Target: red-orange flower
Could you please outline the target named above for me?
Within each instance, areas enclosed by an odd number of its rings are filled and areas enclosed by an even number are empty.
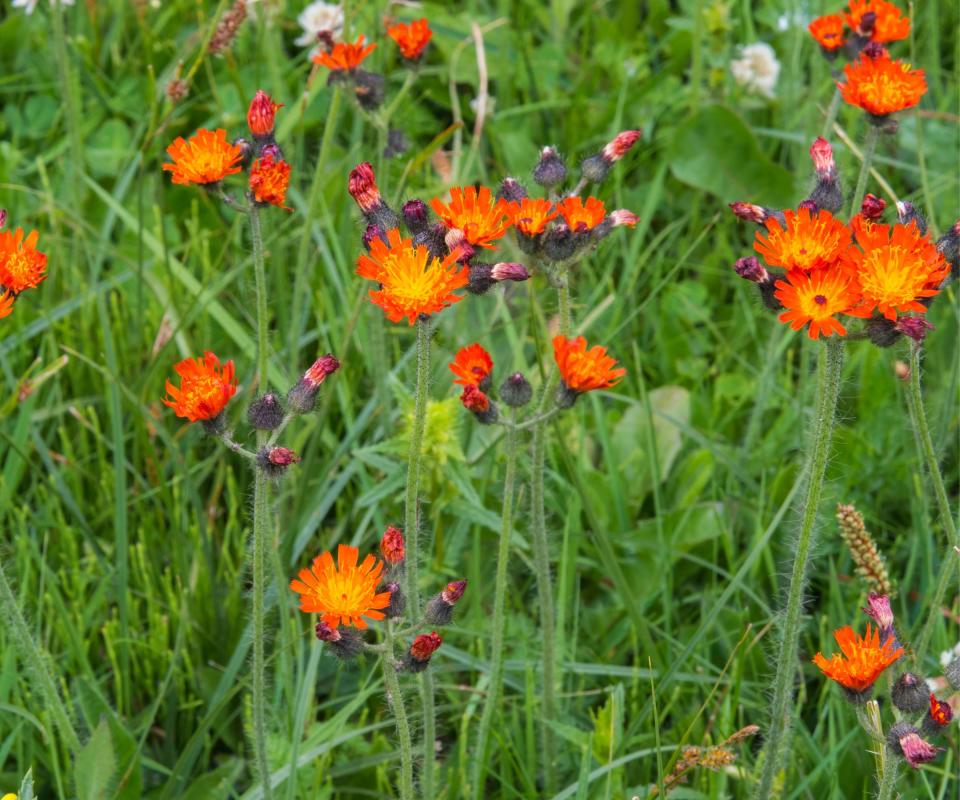
[[[511,222],[523,235],[534,236],[544,231],[548,223],[560,214],[559,209],[554,208],[552,203],[548,199],[527,197],[518,202],[509,203],[509,211]]]
[[[603,202],[594,197],[588,197],[585,203],[579,196],[572,196],[564,199],[557,207],[571,231],[578,232],[591,230],[602,222],[607,214]]]
[[[0,286],[16,294],[28,289],[37,287],[46,277],[47,256],[36,249],[38,238],[38,231],[32,231],[24,240],[24,230],[18,227],[15,231],[0,231]]]
[[[838,13],[815,18],[808,26],[808,30],[821,47],[827,51],[832,51],[844,46],[844,17]]]
[[[224,409],[237,390],[233,360],[229,361],[221,367],[221,362],[214,353],[207,351],[202,358],[186,359],[176,364],[174,369],[181,379],[181,387],[177,387],[170,381],[166,380],[166,390],[168,397],[163,400],[164,404],[173,409],[176,415],[192,422],[211,420],[218,416]]]
[[[202,128],[188,141],[179,136],[165,151],[173,158],[173,163],[164,163],[161,169],[172,172],[172,183],[177,184],[205,184],[217,182],[228,176],[241,171],[242,150],[240,146],[227,143],[225,129],[212,131]]]
[[[427,246],[414,247],[410,238],[402,238],[399,230],[395,228],[387,232],[388,244],[378,237],[371,241],[369,255],[360,255],[357,264],[357,274],[380,284],[380,290],[370,292],[371,301],[381,307],[392,322],[398,322],[406,317],[412,326],[420,315],[435,313],[464,298],[451,292],[468,284],[470,271],[457,263],[458,252],[451,253],[443,261],[431,256]]]
[[[358,568],[357,563],[359,552],[357,548],[342,544],[338,546],[336,567],[329,550],[315,558],[310,568],[299,571],[299,579],[293,579],[290,584],[291,589],[301,595],[300,611],[322,614],[322,621],[333,628],[343,625],[364,629],[368,627],[364,618],[381,621],[385,616],[379,609],[386,608],[390,602],[390,592],[377,592],[384,563],[368,554]]]
[[[797,270],[805,271],[833,267],[851,244],[850,229],[828,211],[821,210],[815,213],[804,207],[797,211],[789,210],[784,211],[786,226],[782,225],[773,215],[765,220],[766,235],[761,231],[757,231],[754,248],[764,259],[769,266],[781,267],[788,271]]]
[[[953,710],[949,703],[937,699],[934,693],[930,693],[930,707],[929,711],[930,717],[936,724],[942,727],[946,726],[952,721],[953,715]]]
[[[594,346],[588,350],[585,338],[581,336],[572,339],[562,336],[558,336],[553,339],[554,356],[563,382],[570,389],[579,393],[615,386],[626,373],[626,369],[616,367],[617,363],[615,359],[608,355],[604,347]]]
[[[856,316],[869,317],[876,309],[888,319],[896,321],[898,313],[913,312],[924,313],[927,309],[918,299],[935,296],[949,272],[949,265],[930,239],[930,235],[921,235],[916,223],[887,225],[872,223],[858,215],[851,223],[858,247],[848,250],[843,265],[851,274],[862,296],[862,304],[852,313]]]
[[[459,350],[455,357],[455,360],[448,365],[450,369],[457,377],[452,383],[464,386],[481,386],[489,377],[493,368],[493,359],[481,344],[475,343]]]
[[[875,116],[882,117],[917,105],[927,90],[924,70],[911,70],[909,65],[899,60],[893,61],[885,51],[876,58],[863,54],[856,62],[845,66],[844,71],[846,82],[838,84],[842,97],[848,104],[856,106]]]
[[[4,318],[12,314],[15,297],[13,293],[7,290],[0,294],[0,319]]]
[[[463,232],[464,239],[472,245],[493,248],[491,242],[502,237],[510,226],[508,201],[502,198],[494,202],[490,189],[482,186],[478,191],[473,185],[464,188],[455,187],[450,190],[451,201],[446,205],[438,198],[433,198],[430,205],[446,226]]]
[[[879,638],[879,632],[868,623],[865,636],[861,638],[856,635],[850,626],[845,626],[835,631],[834,636],[843,654],[836,653],[828,660],[818,651],[813,661],[825,675],[853,692],[861,693],[866,691],[872,686],[883,671],[901,657],[905,651],[902,647],[896,648],[894,637],[890,637],[881,645]]]
[[[829,336],[835,334],[846,335],[846,328],[833,316],[837,314],[849,314],[858,303],[860,299],[855,283],[847,273],[840,269],[817,269],[809,272],[795,270],[786,274],[786,280],[776,280],[775,296],[788,311],[779,316],[780,322],[789,323],[792,330],[798,330],[809,323],[808,336],[816,340],[820,335]]]
[[[249,178],[249,186],[257,202],[275,205],[288,211],[293,210],[285,205],[285,197],[290,177],[291,167],[289,163],[282,159],[276,160],[269,154],[255,161],[251,168]]]
[[[867,13],[873,13],[875,18],[871,32],[871,41],[882,43],[906,39],[910,32],[910,21],[908,17],[903,16],[899,8],[886,0],[851,0],[846,18],[847,24],[855,31],[860,30],[862,17]]]
[[[264,90],[258,90],[249,106],[247,118],[250,131],[256,137],[267,137],[274,132],[276,111],[280,109],[284,104],[275,103]]]
[[[430,40],[433,34],[425,18],[407,24],[399,23],[389,28],[387,33],[397,44],[404,58],[411,60],[419,59]]]
[[[354,71],[372,51],[376,48],[376,44],[364,45],[365,35],[360,35],[355,43],[346,43],[340,42],[336,43],[330,52],[321,51],[313,56],[313,62],[326,67],[333,71]]]

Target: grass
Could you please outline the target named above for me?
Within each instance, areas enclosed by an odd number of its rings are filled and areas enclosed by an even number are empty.
[[[208,348],[237,363],[242,388],[233,415],[251,399],[256,360],[253,275],[242,219],[199,191],[172,186],[160,168],[167,143],[204,125],[241,133],[248,99],[260,87],[284,102],[278,137],[294,167],[289,214],[264,214],[273,386],[289,386],[318,353],[336,352],[344,366],[326,388],[319,413],[302,419],[285,440],[304,460],[278,489],[268,572],[268,755],[278,798],[393,797],[400,757],[375,658],[349,669],[322,651],[284,585],[319,550],[343,541],[369,550],[403,511],[405,421],[411,410],[415,335],[404,326],[383,325],[353,270],[361,232],[345,176],[359,160],[377,161],[377,132],[345,97],[339,103],[293,42],[300,4],[270,2],[273,24],[246,23],[228,56],[210,57],[203,46],[224,3],[169,0],[159,7],[109,0],[64,8],[62,49],[52,7],[0,19],[0,190],[12,224],[40,230],[50,277],[0,324],[0,555],[35,638],[45,646],[87,745],[75,765],[54,732],[55,717],[30,690],[6,628],[0,630],[0,792],[15,791],[30,768],[40,797],[257,798],[248,743],[249,584],[244,569],[252,489],[246,465],[167,413],[159,401],[173,362]],[[435,33],[432,53],[395,117],[414,147],[377,173],[391,198],[431,197],[447,189],[435,151],[445,149],[452,181],[495,183],[505,175],[526,176],[546,143],[575,158],[591,154],[623,128],[644,127],[645,137],[598,191],[608,204],[641,213],[635,231],[616,231],[574,278],[574,318],[579,331],[608,346],[629,371],[617,390],[584,398],[549,432],[545,489],[555,569],[560,696],[558,798],[646,797],[684,744],[717,743],[746,724],[767,724],[774,619],[790,558],[802,440],[812,402],[814,349],[763,311],[729,264],[750,251],[751,231],[725,211],[731,199],[795,204],[808,178],[807,146],[820,131],[831,91],[828,71],[802,27],[778,28],[782,7],[772,3],[477,2],[423,5]],[[501,376],[520,368],[539,386],[554,295],[536,280],[460,304],[437,319],[423,485],[426,587],[464,576],[470,585],[431,669],[436,683],[441,797],[456,798],[473,776],[471,752],[489,669],[487,654],[503,471],[501,434],[470,421],[453,399],[446,363],[464,343],[485,342]],[[947,547],[893,366],[908,350],[849,346],[800,646],[801,660],[832,646],[831,630],[858,620],[864,593],[830,516],[836,502],[853,502],[864,512],[900,589],[893,605],[902,631],[920,631]],[[880,142],[875,165],[896,193],[924,209],[937,236],[958,218],[958,16],[954,5],[935,1],[916,5],[914,37],[898,51],[926,70],[931,89],[918,114],[904,114],[897,137]],[[486,797],[539,798],[538,608],[529,527],[529,437],[521,442],[506,635],[505,695],[492,729]],[[852,710],[809,664],[804,666],[783,798],[866,798],[873,788],[873,761]],[[955,514],[960,480],[957,285],[934,304],[923,365],[927,412]],[[772,43],[784,68],[772,104],[738,90],[726,66],[737,45],[760,39]],[[762,736],[738,746],[738,771],[698,772],[673,797],[746,797]],[[947,798],[960,791],[956,732],[937,762],[900,778],[904,797]],[[351,4],[348,27],[381,43],[371,59],[395,97],[406,77],[378,23],[385,4]],[[952,615],[934,628],[926,674],[936,673],[935,655],[959,641],[957,583],[946,594]],[[478,39],[482,42],[494,108],[477,138],[471,101],[479,93]],[[866,124],[853,109],[841,107],[837,125],[861,148]],[[173,107],[162,92],[177,73],[189,77],[190,96]],[[833,136],[848,189],[860,162]],[[419,703],[408,703],[415,735],[420,731]]]

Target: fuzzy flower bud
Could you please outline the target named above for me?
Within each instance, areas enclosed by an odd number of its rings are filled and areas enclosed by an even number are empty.
[[[282,476],[290,465],[300,461],[300,457],[293,451],[284,447],[262,448],[257,454],[256,461],[258,467],[269,477],[274,478]]]
[[[321,621],[315,625],[315,634],[318,640],[327,644],[336,656],[343,660],[348,660],[356,657],[363,651],[363,637],[356,629],[348,627],[341,629],[332,627],[325,622]]]
[[[756,257],[752,256],[738,259],[732,267],[740,277],[757,284],[770,281],[770,276],[767,270]]]
[[[426,205],[421,199],[414,199],[405,203],[402,207],[402,213],[405,224],[411,233],[415,234],[420,233],[426,230],[428,226],[428,210]]]
[[[627,130],[619,134],[610,142],[605,146],[601,152],[602,157],[611,164],[621,159],[634,145],[639,140],[642,135],[642,130]]]
[[[868,38],[872,36],[876,24],[877,16],[876,12],[870,11],[861,15],[855,31],[857,35],[863,38]]]
[[[328,376],[340,369],[340,363],[331,353],[317,359],[300,380],[291,389],[287,397],[288,407],[292,413],[303,414],[312,411],[315,406],[317,394]]]
[[[400,584],[396,582],[391,582],[385,585],[385,590],[390,593],[390,601],[385,613],[388,618],[392,619],[396,619],[402,616],[406,608],[406,601]]]
[[[729,204],[729,206],[735,215],[741,220],[753,222],[762,225],[772,216],[778,216],[777,212],[771,209],[763,207],[759,205],[741,201],[736,201]]]
[[[865,46],[862,52],[865,57],[873,59],[877,59],[889,57],[889,52],[880,42],[871,42]],[[864,15],[866,18],[868,15]]]
[[[387,234],[378,226],[374,224],[369,224],[365,230],[362,238],[362,242],[366,250],[370,252],[373,240],[380,239],[386,243],[387,241]]]
[[[510,176],[503,180],[499,189],[496,195],[496,200],[504,199],[510,202],[520,202],[528,196],[527,190],[520,182]]]
[[[866,332],[869,339],[875,346],[882,348],[886,348],[894,345],[901,335],[897,328],[896,323],[883,317],[873,317],[868,320],[866,324]]]
[[[477,295],[483,294],[498,282],[507,281],[526,281],[530,276],[523,264],[508,262],[502,262],[494,265],[479,263],[471,264],[469,270],[469,282],[466,288],[468,292]]]
[[[929,707],[923,721],[923,731],[930,735],[938,735],[944,733],[946,729],[950,724],[953,718],[953,710],[949,703],[937,699],[932,692],[929,696]]]
[[[520,263],[510,262],[501,262],[493,265],[491,271],[491,276],[495,282],[507,281],[520,282],[530,279],[530,274],[524,265]]]
[[[908,225],[912,222],[915,222],[921,235],[925,235],[927,228],[926,220],[924,218],[914,205],[908,201],[898,201],[896,204],[899,222],[904,225]]]
[[[276,103],[262,90],[258,90],[250,104],[248,110],[247,119],[249,128],[255,139],[261,140],[272,137],[274,131],[276,111],[284,105]]]
[[[550,188],[562,183],[566,179],[567,170],[556,149],[548,146],[541,149],[540,159],[533,172],[533,181],[546,188]]]
[[[428,602],[425,612],[425,619],[429,624],[441,626],[449,624],[452,619],[454,607],[465,591],[467,583],[464,579],[447,584],[444,590],[437,594]]]
[[[442,639],[435,631],[428,634],[423,634],[415,637],[404,659],[403,667],[407,670],[413,672],[423,671],[427,667],[432,656],[442,644]]]
[[[249,406],[247,414],[249,424],[254,428],[260,430],[274,430],[280,425],[284,417],[284,411],[278,397],[271,392],[257,399]]]
[[[880,219],[886,207],[886,201],[876,196],[871,193],[867,193],[862,203],[860,213],[864,218],[872,221],[876,221]]]
[[[610,213],[607,219],[611,221],[612,227],[625,226],[633,228],[640,221],[640,217],[636,214],[626,209],[617,209]]]
[[[922,764],[933,760],[937,753],[937,748],[922,739],[918,730],[907,722],[899,722],[892,726],[887,735],[887,744],[894,753],[903,757],[912,767],[917,768]]]
[[[914,673],[904,672],[891,689],[891,699],[895,707],[901,711],[911,714],[918,714],[927,708],[928,700],[928,688],[926,682]]]
[[[881,643],[891,638],[896,638],[894,627],[894,616],[890,604],[889,597],[870,592],[868,596],[868,606],[862,610],[875,621],[879,629]]]
[[[577,242],[569,227],[563,224],[559,224],[549,228],[543,240],[543,251],[546,258],[552,261],[563,261],[571,257],[576,250]]]
[[[945,669],[944,674],[950,686],[954,689],[960,691],[960,657],[950,662]]]
[[[533,391],[531,385],[522,373],[516,372],[505,379],[499,389],[499,395],[504,404],[510,407],[515,408],[522,407],[528,404],[532,398]]]
[[[498,418],[497,407],[483,391],[476,385],[471,384],[464,387],[461,397],[461,402],[466,409],[472,412],[478,421],[482,424],[493,424]]]
[[[924,340],[929,330],[934,330],[934,326],[930,323],[922,316],[903,317],[898,320],[895,327],[897,331],[909,337],[918,343]]]
[[[385,231],[398,226],[399,222],[398,216],[384,201],[378,188],[372,166],[367,162],[362,162],[349,173],[348,190],[369,223],[377,226]]]
[[[832,149],[830,144],[824,137],[818,137],[813,143],[810,149],[810,155],[813,162],[817,178],[821,180],[835,180],[837,176],[837,171]]]
[[[394,526],[388,526],[384,532],[380,544],[380,551],[383,558],[388,564],[394,566],[402,562],[405,557],[405,541],[402,530]]]
[[[374,111],[381,106],[385,98],[385,77],[377,73],[372,73],[358,68],[352,73],[354,94],[359,105],[365,110]],[[332,77],[337,73],[330,73]]]
[[[4,208],[0,208],[0,230],[6,226],[7,218],[7,210]]]

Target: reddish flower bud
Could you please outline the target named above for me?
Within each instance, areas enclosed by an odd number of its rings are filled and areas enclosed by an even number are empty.
[[[489,410],[490,404],[489,397],[475,385],[466,385],[461,396],[461,401],[464,407],[475,413],[483,413]]]
[[[496,199],[504,199],[510,202],[520,202],[529,195],[524,186],[515,179],[511,177],[507,177],[502,182],[500,188],[497,193]]]
[[[642,130],[627,130],[619,134],[603,148],[602,153],[604,159],[611,163],[615,162],[622,158],[634,145],[638,141],[642,135]]]
[[[824,137],[818,137],[813,143],[810,149],[810,155],[813,162],[816,174],[818,178],[831,180],[836,178],[837,173],[836,166],[831,145]]]
[[[736,216],[742,220],[763,224],[770,215],[769,210],[761,206],[741,201],[737,201],[729,204],[730,208]]]
[[[442,639],[435,631],[428,634],[418,635],[413,641],[409,650],[410,657],[416,661],[423,662],[427,662],[442,644]]]
[[[402,208],[402,214],[406,225],[410,232],[415,234],[423,231],[427,228],[428,222],[428,210],[426,205],[421,199],[414,199],[405,203]]]
[[[0,229],[6,226],[7,219],[7,209],[0,209]]]
[[[768,282],[770,279],[769,273],[756,257],[752,256],[739,259],[734,263],[734,268],[738,275],[743,278],[757,284]]]
[[[454,607],[465,591],[467,583],[464,579],[446,584],[448,585],[428,602],[425,611],[425,619],[429,624],[441,626],[449,624],[452,619]]]
[[[386,562],[392,565],[395,565],[403,561],[405,557],[405,541],[402,530],[394,526],[388,526],[383,535],[380,544],[380,552]]]
[[[866,219],[872,221],[876,221],[880,219],[886,207],[886,201],[869,192],[864,198],[861,207],[860,213]]]
[[[381,204],[381,196],[377,186],[374,172],[370,163],[362,162],[349,173],[348,191],[364,214],[370,214],[375,208]]]
[[[315,634],[318,640],[327,644],[336,656],[344,660],[354,658],[362,652],[363,646],[363,638],[361,633],[353,628],[335,628],[320,620],[315,627]]]
[[[457,252],[457,260],[461,262],[468,262],[475,254],[475,249],[467,240],[463,231],[458,228],[449,228],[444,237],[444,241],[447,248],[450,253]]]
[[[274,447],[268,452],[267,457],[270,462],[277,466],[287,466],[300,461],[300,457],[293,451],[284,447]]]
[[[324,621],[319,621],[315,627],[315,634],[317,639],[324,642],[335,642],[341,639],[340,629],[332,627]]]
[[[811,199],[805,199],[798,204],[798,210],[802,209],[806,209],[812,214],[816,214],[820,209],[819,204],[815,201]]]
[[[494,265],[491,270],[491,276],[493,280],[497,282],[509,280],[519,282],[528,280],[531,276],[523,264],[511,262],[501,262]]]
[[[886,48],[881,44],[877,42],[870,42],[862,51],[864,56],[873,59],[880,59],[889,57],[889,54]]]
[[[278,397],[271,392],[255,400],[248,409],[247,418],[251,426],[259,430],[275,430],[282,422],[285,414]]]
[[[950,724],[953,717],[953,711],[951,706],[946,702],[938,700],[932,692],[930,695],[930,703],[929,716],[933,723],[942,728]]]
[[[326,354],[316,360],[312,366],[306,372],[303,379],[312,388],[319,388],[328,376],[337,371],[340,367],[340,363],[336,357],[331,354]]]
[[[925,338],[928,330],[934,330],[934,326],[930,323],[922,316],[912,316],[899,319],[896,325],[896,330],[905,335],[918,342],[922,342]]]
[[[330,353],[316,360],[299,381],[291,389],[287,397],[288,407],[292,413],[301,414],[311,411],[315,406],[317,394],[327,377],[337,371],[340,367],[339,361]]]
[[[443,600],[451,606],[456,604],[458,600],[462,597],[465,591],[467,584],[467,580],[460,580],[448,583],[445,589],[441,593]]]
[[[891,635],[894,625],[894,616],[890,605],[889,596],[875,594],[871,592],[868,596],[868,607],[861,609],[876,622],[880,630],[880,637],[882,641],[885,637],[885,634]]]
[[[247,117],[249,129],[255,137],[260,138],[271,136],[274,130],[276,111],[284,105],[276,103],[262,90],[258,90],[250,104]]]
[[[855,31],[858,36],[865,38],[871,37],[875,28],[877,17],[876,12],[870,11],[863,14],[860,18]]]
[[[640,217],[634,213],[626,209],[617,209],[610,213],[608,218],[614,227],[623,226],[635,227],[640,220]]]
[[[900,753],[911,767],[916,768],[923,764],[931,761],[935,759],[938,751],[937,748],[920,737],[918,732],[909,733],[898,741],[899,749]]]

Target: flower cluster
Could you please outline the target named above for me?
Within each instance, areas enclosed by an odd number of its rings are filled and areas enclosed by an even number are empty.
[[[887,0],[850,0],[847,13],[835,13],[815,18],[809,25],[808,30],[826,55],[835,55],[844,48],[853,58],[870,42],[885,43],[906,39],[910,33],[910,21],[897,6]]]
[[[46,277],[47,256],[36,249],[39,234],[35,230],[24,237],[23,228],[18,228],[14,231],[0,230],[0,319],[12,314],[15,301],[22,292],[36,288]],[[0,229],[4,226],[6,219],[6,211],[0,211]]]
[[[779,319],[796,330],[807,327],[810,338],[848,334],[840,316],[867,319],[867,333],[875,344],[888,347],[902,334],[921,341],[930,327],[922,316],[951,272],[945,254],[949,249],[949,233],[935,245],[912,206],[900,204],[897,221],[887,225],[880,222],[886,203],[868,194],[859,213],[848,224],[834,216],[844,202],[830,144],[818,137],[811,149],[817,180],[813,193],[795,209],[774,210],[741,201],[730,205],[737,217],[763,225],[755,237],[754,249],[764,260],[766,267],[755,257],[742,258],[733,266],[739,275],[757,285],[766,306],[781,312]],[[783,270],[776,279],[767,268]]]

